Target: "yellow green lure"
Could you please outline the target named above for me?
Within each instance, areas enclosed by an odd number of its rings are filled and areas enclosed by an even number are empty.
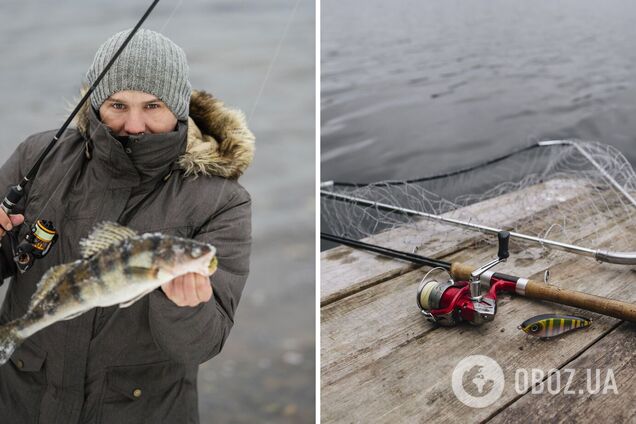
[[[544,338],[554,337],[572,330],[579,328],[587,327],[591,325],[592,321],[591,319],[574,316],[550,314],[543,314],[530,318],[517,327],[528,334]]]

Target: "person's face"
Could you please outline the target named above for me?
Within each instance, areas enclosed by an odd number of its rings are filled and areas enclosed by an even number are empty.
[[[108,98],[102,105],[99,110],[101,121],[112,130],[116,136],[126,136],[137,135],[142,133],[151,134],[171,132],[176,128],[177,118],[163,102],[153,95],[138,91],[127,90],[115,93]]]

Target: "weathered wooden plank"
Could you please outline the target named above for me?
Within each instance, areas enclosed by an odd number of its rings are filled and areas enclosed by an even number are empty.
[[[596,422],[619,423],[636,423],[636,345],[636,325],[632,323],[622,323],[617,330],[611,332],[589,348],[579,357],[568,363],[560,370],[558,380],[555,374],[535,387],[488,421],[490,423],[508,423],[512,422],[535,423]]]
[[[511,193],[471,205],[444,215],[444,216],[503,227],[509,226],[550,210],[556,205],[583,199],[588,189],[571,180],[550,180],[548,182],[525,188],[521,197],[518,193]],[[325,305],[336,300],[369,287],[377,283],[398,276],[415,268],[409,264],[385,259],[366,252],[345,247],[340,247],[321,253],[321,305]],[[412,251],[416,248],[418,254],[439,258],[457,251],[478,239],[480,235],[445,224],[423,220],[416,230],[412,228],[399,228],[369,237],[365,241],[404,251]],[[515,205],[516,216],[512,220],[508,211],[512,198],[526,200]]]
[[[476,411],[461,404],[452,394],[448,378],[455,364],[463,357],[476,352],[485,353],[498,360],[509,374],[521,362],[534,363],[535,367],[557,366],[580,352],[595,338],[602,337],[617,320],[600,317],[590,329],[557,340],[568,340],[568,345],[537,345],[536,341],[514,329],[521,321],[535,314],[570,309],[518,299],[500,301],[496,322],[479,328],[465,327],[435,329],[420,318],[414,302],[415,288],[424,272],[415,271],[373,287],[322,308],[322,417],[325,422],[343,422],[367,420],[382,421],[417,419],[425,409],[426,416],[434,421],[457,420],[464,418],[466,414],[483,419],[517,394],[507,391],[493,407]],[[622,267],[596,264],[592,261],[565,256],[570,259],[550,268],[560,286],[611,297],[615,291],[628,289],[627,299],[636,300],[635,284],[625,282],[633,277]],[[530,257],[515,257],[500,271],[529,276],[550,266],[550,259],[529,248]],[[494,252],[474,250],[461,251],[454,259],[474,258],[477,264],[493,256]],[[632,228],[614,228],[602,233],[605,240],[612,240],[618,231],[636,231]],[[581,275],[594,275],[605,283],[593,285]]]

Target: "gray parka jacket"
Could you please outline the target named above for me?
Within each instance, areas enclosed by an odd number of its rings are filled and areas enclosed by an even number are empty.
[[[48,255],[24,274],[16,273],[7,238],[3,239],[0,266],[2,278],[13,276],[0,315],[0,325],[24,314],[40,277],[49,267],[79,259],[79,242],[98,223],[105,220],[115,221],[141,232],[161,232],[205,241],[217,247],[219,266],[212,278],[213,297],[209,302],[193,307],[178,307],[158,289],[127,308],[112,307],[94,309],[74,319],[60,322],[44,329],[26,340],[0,369],[0,423],[136,423],[198,423],[197,384],[198,365],[219,353],[229,333],[239,298],[247,277],[251,238],[251,205],[249,195],[236,181],[252,160],[254,140],[241,113],[226,107],[207,93],[194,91],[192,96],[188,123],[180,122],[175,132],[132,137],[126,149],[98,119],[89,102],[77,117],[77,129],[68,129],[47,157],[16,212],[24,213],[27,224],[39,218],[52,220],[59,231],[59,240]],[[3,191],[20,181],[55,132],[35,134],[22,143],[0,170],[0,187]],[[21,240],[28,229],[23,224],[19,235]]]

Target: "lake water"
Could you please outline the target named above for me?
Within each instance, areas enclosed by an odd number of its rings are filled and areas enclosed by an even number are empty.
[[[463,1],[373,0],[322,0],[321,69],[321,180],[367,182],[388,179],[404,179],[432,175],[483,161],[539,140],[569,138],[602,141],[620,149],[632,164],[636,163],[636,24],[636,3],[626,0],[600,2],[589,0],[541,0],[529,2],[498,0]]]
[[[315,68],[315,2],[292,0],[223,0],[217,1],[189,0],[159,3],[144,27],[161,31],[184,48],[189,59],[192,87],[210,92],[227,103],[246,112],[249,124],[257,139],[257,151],[254,163],[240,182],[251,192],[253,203],[253,244],[251,272],[236,315],[234,328],[222,353],[202,366],[199,383],[201,422],[268,423],[313,421],[315,407],[315,264],[314,260]],[[31,133],[59,127],[67,116],[68,106],[77,98],[81,82],[98,46],[116,31],[133,27],[151,1],[72,1],[56,2],[7,0],[0,3],[0,120],[2,127],[0,162],[4,161],[18,144]]]

